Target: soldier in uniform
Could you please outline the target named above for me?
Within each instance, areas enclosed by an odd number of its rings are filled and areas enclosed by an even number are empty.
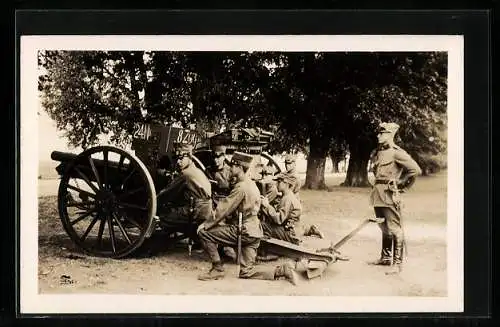
[[[261,201],[259,189],[247,174],[253,160],[252,156],[239,152],[235,152],[230,163],[232,175],[235,179],[236,183],[228,196],[219,202],[212,218],[199,226],[198,234],[203,247],[210,258],[212,265],[210,272],[198,276],[199,280],[213,280],[223,278],[225,274],[223,265],[217,249],[218,245],[235,247],[238,241],[238,226],[234,224],[219,225],[224,219],[234,213],[238,212],[242,214],[241,246],[242,244],[240,262],[241,266],[239,278],[265,279],[270,280],[285,278],[296,285],[297,276],[292,264],[288,263],[269,269],[255,267],[255,261],[257,252],[263,233],[261,225],[257,214],[260,208]]]
[[[192,160],[192,145],[185,143],[175,143],[174,148],[177,167],[180,171],[180,175],[171,183],[158,194],[158,203],[168,208],[169,212],[164,215],[166,222],[170,223],[174,222],[187,223],[191,218],[194,223],[198,224],[212,216],[212,201],[211,199],[212,191],[210,182],[204,173],[198,168],[197,168]]]
[[[421,169],[408,153],[394,143],[394,137],[400,126],[395,123],[381,123],[378,132],[378,146],[373,159],[373,163],[375,180],[370,197],[370,201],[375,211],[376,217],[385,219],[383,223],[379,224],[382,232],[382,244],[381,255],[379,259],[371,264],[393,266],[386,274],[398,274],[402,269],[403,253],[405,244],[404,235],[401,223],[401,205],[399,194],[408,191],[415,181],[415,177],[421,173]]]
[[[299,193],[301,186],[300,179],[297,173],[296,168],[296,158],[295,156],[291,154],[287,154],[285,157],[285,164],[286,172],[294,178],[294,183],[292,186],[292,191],[299,199]]]
[[[275,168],[271,165],[265,165],[262,170],[262,179],[258,182],[262,184],[262,193],[267,199],[272,205],[274,202],[279,200],[279,191],[277,185],[275,178],[274,180]]]

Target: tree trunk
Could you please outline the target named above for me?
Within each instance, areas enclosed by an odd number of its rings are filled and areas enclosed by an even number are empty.
[[[339,163],[340,161],[337,156],[331,155],[333,156],[330,156],[332,162],[332,166],[331,173],[339,173]]]
[[[327,152],[321,142],[321,138],[318,138],[316,141],[311,138],[310,148],[309,155],[307,159],[307,164],[306,179],[305,184],[302,188],[307,189],[322,190],[327,189],[325,182],[325,167]]]
[[[341,184],[342,186],[355,187],[366,187],[371,185],[368,181],[368,172],[367,170],[370,157],[370,147],[362,142],[357,142],[349,145],[350,155],[348,168],[346,177],[345,181]]]

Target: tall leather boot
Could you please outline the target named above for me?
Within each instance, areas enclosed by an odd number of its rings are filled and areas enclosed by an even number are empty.
[[[394,260],[393,265],[390,269],[390,270],[386,272],[387,275],[391,275],[398,274],[402,271],[403,255],[404,247],[404,243],[402,238],[395,238],[394,243]]]
[[[212,280],[216,280],[224,278],[225,274],[225,271],[222,262],[218,261],[220,262],[216,262],[212,263],[212,267],[208,273],[205,273],[198,276],[198,279],[204,281]]]
[[[393,262],[393,255],[392,250],[393,242],[393,238],[391,235],[387,234],[383,234],[382,237],[382,245],[381,254],[379,259],[369,263],[372,265],[377,265],[390,266]]]
[[[298,277],[293,265],[290,263],[286,263],[284,264],[276,267],[274,278],[279,279],[280,277],[284,277],[286,279],[291,283],[294,285],[297,285]]]

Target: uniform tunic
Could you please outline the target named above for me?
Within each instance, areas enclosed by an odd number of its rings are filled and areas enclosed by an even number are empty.
[[[265,218],[262,224],[265,236],[271,237],[298,244],[299,239],[297,238],[295,228],[299,222],[302,209],[300,202],[294,194],[294,193],[290,191],[285,194],[280,200],[276,208],[270,205],[268,206],[262,206],[262,212]]]
[[[375,182],[370,195],[370,202],[373,207],[377,217],[385,218],[384,222],[378,225],[382,232],[382,243],[381,260],[389,260],[393,256],[391,247],[394,246],[394,263],[400,264],[402,261],[402,253],[404,245],[404,234],[401,222],[401,214],[399,203],[395,203],[393,198],[396,188],[404,192],[410,188],[414,182],[415,176],[421,173],[421,169],[406,151],[395,145],[388,145],[380,147],[373,158],[374,167]],[[390,186],[389,181],[394,181],[394,185]]]
[[[231,171],[230,167],[228,165],[224,164],[222,168],[223,169],[218,170],[213,173],[213,179],[214,179],[216,183],[216,187],[214,187],[214,191],[221,194],[228,194],[230,189]]]
[[[212,263],[218,263],[222,261],[217,250],[218,245],[233,247],[237,247],[238,237],[238,230],[236,222],[224,225],[217,225],[212,228],[211,223],[215,223],[234,213],[238,212],[242,212],[242,236],[241,263],[240,278],[265,279],[274,279],[275,273],[275,268],[255,268],[255,261],[257,252],[263,233],[261,225],[257,215],[261,205],[260,194],[259,190],[254,182],[247,175],[242,180],[237,182],[228,197],[225,198],[220,201],[214,213],[213,221],[207,221],[205,229],[199,231],[200,240]]]
[[[187,221],[190,209],[190,199],[193,198],[194,202],[193,220],[204,220],[212,216],[212,208],[211,195],[212,191],[210,182],[204,173],[191,162],[186,168],[182,170],[180,175],[169,185],[158,194],[158,202],[166,206],[169,212],[164,215],[160,212],[160,218],[167,221]]]

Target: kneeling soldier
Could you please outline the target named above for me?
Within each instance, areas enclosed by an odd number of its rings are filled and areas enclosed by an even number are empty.
[[[282,195],[276,209],[272,205],[271,206],[267,197],[262,196],[261,208],[263,216],[262,226],[264,235],[270,237],[290,242],[298,245],[300,242],[299,238],[297,237],[295,227],[299,221],[302,210],[302,207],[299,201],[294,194],[291,188],[295,183],[294,177],[286,173],[282,173],[273,178],[277,181],[277,189]]]
[[[158,194],[158,203],[168,208],[169,212],[163,216],[166,223],[188,223],[191,217],[194,223],[199,224],[208,218],[212,216],[212,201],[211,199],[212,191],[210,182],[204,173],[198,168],[197,168],[192,160],[192,145],[184,143],[175,143],[174,147],[177,166],[181,173],[176,179]],[[194,208],[191,208],[191,198],[193,201]]]
[[[225,274],[223,265],[217,249],[218,245],[235,247],[238,242],[238,226],[234,224],[219,225],[225,218],[234,213],[238,212],[242,214],[240,273],[239,278],[265,279],[271,280],[283,277],[296,284],[296,274],[291,264],[280,265],[270,270],[255,267],[256,254],[263,234],[261,225],[257,215],[261,205],[260,193],[254,181],[249,178],[247,171],[251,167],[253,156],[235,151],[230,164],[232,176],[235,178],[236,182],[229,195],[218,203],[213,218],[199,226],[198,233],[201,242],[212,263],[211,269],[208,273],[200,275],[197,279],[204,280],[213,280],[223,278]]]

